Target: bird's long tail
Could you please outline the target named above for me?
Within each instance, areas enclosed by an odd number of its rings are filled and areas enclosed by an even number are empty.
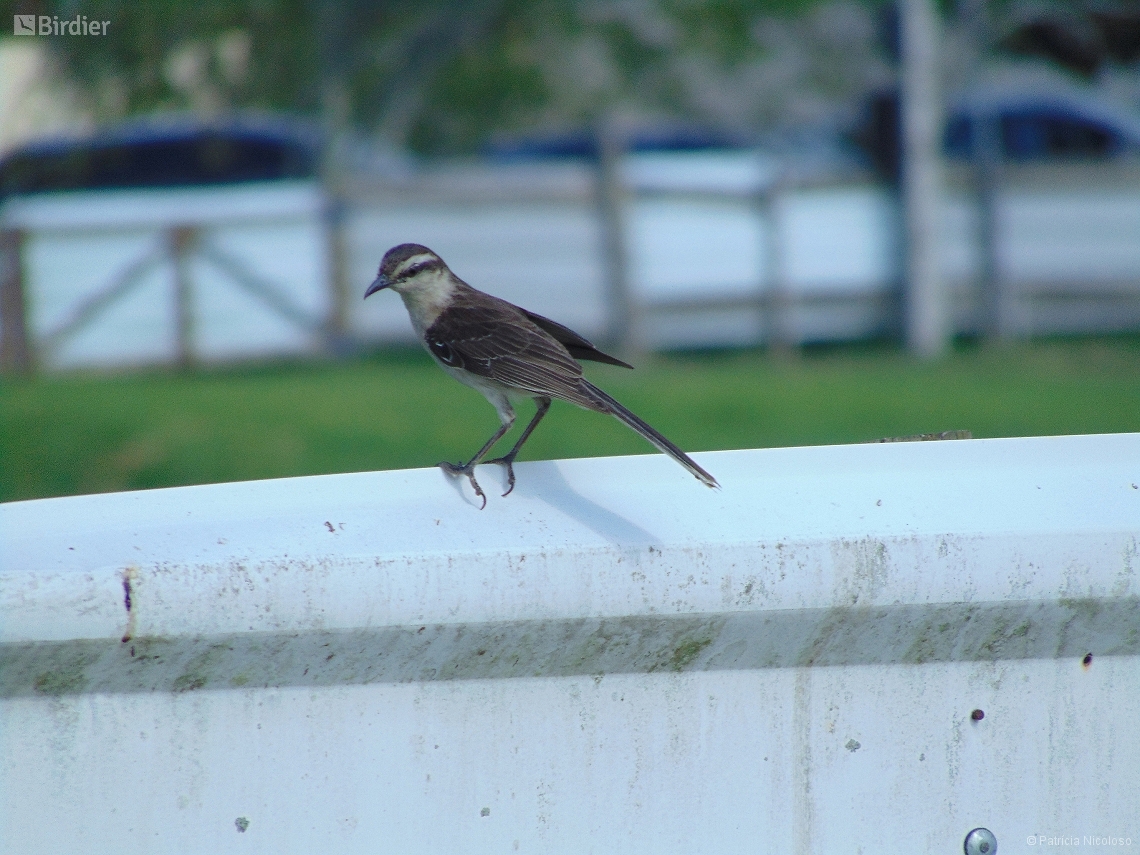
[[[582,378],[581,383],[581,391],[596,403],[599,411],[610,413],[646,439],[658,449],[671,457],[683,466],[699,480],[710,488],[720,488],[717,480],[701,467],[677,446],[655,429],[602,390]]]

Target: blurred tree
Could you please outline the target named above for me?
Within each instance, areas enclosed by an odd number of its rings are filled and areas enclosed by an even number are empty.
[[[1025,9],[1013,19],[998,43],[1000,48],[1012,54],[1045,58],[1086,77],[1092,77],[1108,63],[1133,64],[1140,58],[1140,7],[1134,0],[1098,1]]]
[[[106,37],[53,37],[49,43],[61,70],[83,88],[96,115],[106,120],[154,110],[190,109],[207,115],[233,108],[256,108],[319,115],[336,128],[351,127],[430,154],[472,151],[494,131],[528,126],[581,123],[616,105],[686,117],[736,129],[748,127],[781,111],[789,83],[799,83],[801,112],[819,112],[818,105],[863,84],[875,57],[872,0],[529,0],[2,0],[8,11],[111,21]],[[804,60],[803,43],[815,44],[814,59]]]

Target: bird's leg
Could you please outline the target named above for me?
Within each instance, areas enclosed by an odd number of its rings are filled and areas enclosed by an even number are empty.
[[[436,464],[448,474],[453,476],[466,475],[470,482],[477,496],[482,499],[481,509],[485,508],[487,501],[486,496],[477,482],[474,473],[476,467],[499,439],[508,432],[514,422],[514,415],[512,411],[507,414],[501,413],[502,419],[502,426],[466,464],[454,464],[444,461]]]
[[[551,399],[547,397],[536,397],[537,412],[509,453],[503,457],[487,461],[487,463],[497,463],[505,466],[508,474],[508,487],[503,496],[507,496],[513,490],[515,483],[515,477],[513,471],[513,462],[525,441],[547,412],[551,404]]]

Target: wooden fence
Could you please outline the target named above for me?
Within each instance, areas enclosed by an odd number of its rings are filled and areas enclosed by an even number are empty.
[[[194,270],[207,267],[307,338],[296,347],[312,352],[343,352],[351,343],[371,345],[410,341],[410,330],[397,300],[359,301],[386,248],[410,240],[433,246],[470,283],[627,350],[765,344],[785,351],[802,343],[899,334],[904,307],[898,205],[894,192],[863,175],[794,177],[752,153],[652,157],[635,155],[603,171],[586,163],[435,167],[397,180],[359,179],[318,203],[323,261],[312,267],[321,301],[304,305],[280,286],[281,270],[269,274],[212,238],[225,224],[214,215],[165,219],[154,227],[153,242],[104,281],[70,296],[68,311],[48,324],[28,320],[69,271],[38,269],[28,249],[48,236],[86,239],[123,233],[115,222],[63,227],[6,217],[0,273],[0,354],[4,371],[26,370],[35,363],[50,366],[62,347],[97,324],[106,311],[131,294],[156,267],[169,268],[173,343],[163,358],[188,365],[201,355],[194,344],[211,331],[194,309]],[[1140,169],[1130,164],[1003,167],[992,187],[980,188],[968,172],[950,171],[942,207],[941,269],[954,332],[1002,337],[1140,329]],[[244,224],[281,222],[281,215],[263,211]],[[705,181],[711,165],[722,173]]]

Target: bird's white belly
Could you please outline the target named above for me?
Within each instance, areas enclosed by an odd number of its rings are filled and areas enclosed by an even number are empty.
[[[500,383],[445,364],[432,354],[433,359],[445,372],[458,381],[480,392],[495,408],[501,420],[505,423],[514,420],[514,412],[509,401],[537,397],[521,389]]]

